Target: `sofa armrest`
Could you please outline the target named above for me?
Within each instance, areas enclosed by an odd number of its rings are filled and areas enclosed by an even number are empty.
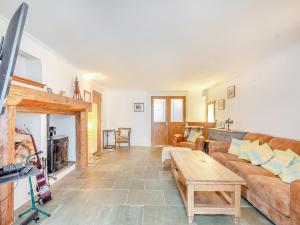
[[[195,142],[195,150],[202,150],[204,143],[205,139],[202,135],[201,137],[198,137]]]
[[[172,139],[172,145],[175,146],[176,146],[178,142],[182,142],[186,140],[185,139],[183,135],[179,134],[175,134]]]
[[[300,180],[293,181],[290,187],[290,200],[291,216],[291,220],[293,225],[297,225],[300,224]]]
[[[230,143],[225,141],[213,141],[215,142],[210,142],[209,145],[209,155],[210,155],[215,152],[220,152],[227,153],[230,145]]]

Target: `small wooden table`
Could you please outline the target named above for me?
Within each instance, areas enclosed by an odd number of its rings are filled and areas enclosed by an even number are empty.
[[[194,214],[213,214],[232,215],[235,224],[239,224],[241,214],[240,207],[241,189],[241,185],[245,185],[246,181],[219,163],[201,151],[195,151],[177,152],[173,151],[171,154],[171,167],[172,173],[177,185],[186,209],[189,223],[193,223]],[[222,195],[228,204],[195,204],[194,201],[195,192],[220,192]]]

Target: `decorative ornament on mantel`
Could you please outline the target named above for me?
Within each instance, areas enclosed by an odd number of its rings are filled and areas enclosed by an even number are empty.
[[[80,91],[79,84],[79,83],[77,79],[77,75],[75,81],[75,86],[74,90],[73,99],[83,100],[82,99]]]
[[[227,126],[227,130],[230,130],[230,125],[233,124],[234,121],[229,118],[226,120],[225,119],[225,123]]]

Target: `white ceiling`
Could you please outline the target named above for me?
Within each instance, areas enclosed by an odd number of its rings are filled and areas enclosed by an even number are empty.
[[[201,89],[221,80],[228,79],[232,76],[237,76],[253,65],[291,46],[300,41],[300,0],[287,0],[283,1],[263,0],[146,0],[28,0],[30,7],[25,30],[52,48],[68,60],[86,72],[100,73],[107,78],[97,80],[102,84],[109,87],[154,90],[180,90]],[[0,13],[8,19],[21,1],[15,0],[0,0]]]

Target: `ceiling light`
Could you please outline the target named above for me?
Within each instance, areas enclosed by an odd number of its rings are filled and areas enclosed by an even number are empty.
[[[104,74],[99,73],[84,73],[83,75],[85,79],[90,80],[103,80],[107,78],[103,75]]]

